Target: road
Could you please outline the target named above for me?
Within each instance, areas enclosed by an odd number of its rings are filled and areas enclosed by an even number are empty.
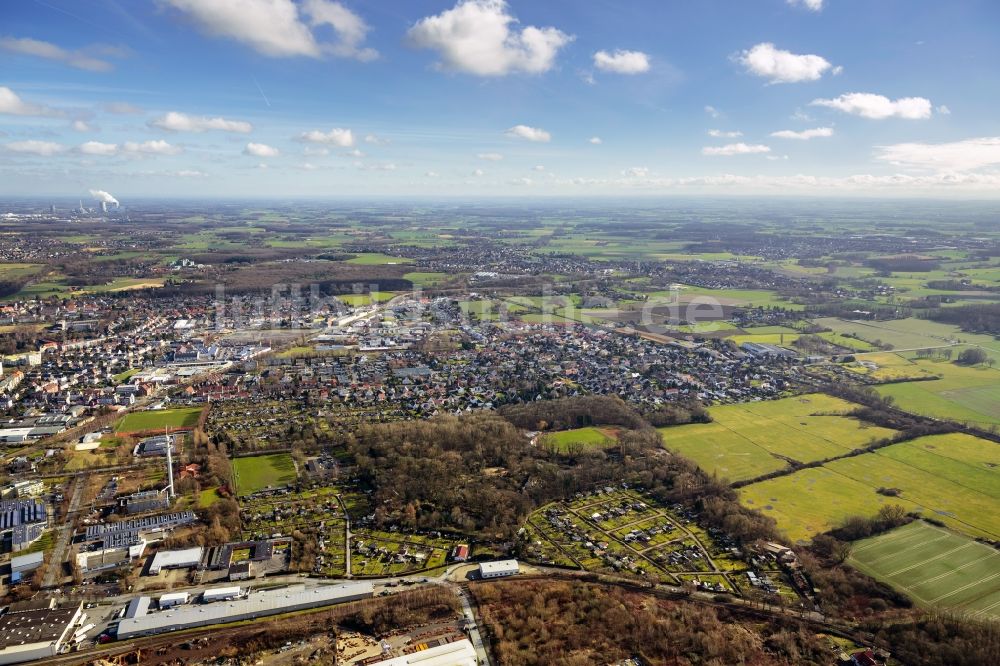
[[[352,579],[351,558],[351,538],[353,535],[350,528],[350,517],[345,504],[341,495],[339,493],[336,497],[344,513],[345,525],[345,578]]]
[[[477,654],[478,663],[481,665],[490,665],[489,653],[486,649],[482,639],[481,633],[476,622],[475,615],[468,593],[462,587],[456,587],[457,593],[461,603],[466,622],[466,627],[470,641],[475,649]]]
[[[66,552],[73,535],[75,522],[74,518],[82,498],[83,490],[87,483],[88,475],[83,475],[75,478],[72,494],[66,515],[61,516],[62,523],[60,527],[60,534],[49,561],[41,587],[43,589],[49,589],[57,585],[56,576],[62,583],[62,564],[65,558]]]

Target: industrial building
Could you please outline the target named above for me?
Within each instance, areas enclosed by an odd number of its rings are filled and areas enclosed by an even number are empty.
[[[13,499],[0,501],[0,531],[3,535],[4,539],[9,541],[9,550],[17,552],[27,547],[41,536],[47,524],[47,515],[45,503],[37,499]]]
[[[374,587],[368,580],[334,585],[326,585],[310,588],[300,585],[252,593],[245,598],[208,604],[181,605],[165,610],[138,617],[120,620],[117,635],[119,640],[197,627],[235,622],[369,598],[373,597]]]
[[[149,575],[158,575],[162,569],[172,569],[191,568],[198,567],[201,563],[203,552],[201,547],[187,548],[189,549],[160,551],[154,556],[148,570]]]
[[[478,662],[474,647],[468,639],[463,638],[457,641],[426,647],[418,644],[413,652],[397,657],[371,663],[367,666],[476,666]]]
[[[158,607],[162,610],[178,605],[187,604],[190,600],[190,595],[186,592],[178,592],[176,593],[170,593],[162,595],[158,600]]]
[[[228,587],[211,588],[203,591],[202,596],[203,603],[211,603],[221,601],[226,601],[236,599],[240,597],[242,593],[242,589],[238,586],[230,586]]]
[[[519,572],[519,566],[517,561],[513,559],[487,562],[481,563],[479,569],[480,578],[485,579],[496,578],[515,575]]]
[[[127,619],[132,619],[145,616],[149,611],[151,603],[151,598],[147,596],[141,596],[132,599],[127,606],[125,612],[124,617]]]
[[[50,599],[44,607],[18,611],[13,608],[0,617],[0,664],[13,664],[56,657],[74,636],[73,628],[82,622],[82,602],[59,608],[54,599]]]
[[[12,572],[25,572],[32,571],[41,566],[44,560],[44,552],[39,551],[32,553],[13,557],[10,562]]]

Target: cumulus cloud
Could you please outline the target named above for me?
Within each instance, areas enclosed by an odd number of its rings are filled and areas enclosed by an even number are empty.
[[[98,156],[111,156],[116,155],[119,151],[119,145],[112,143],[105,143],[94,141],[89,141],[78,146],[77,150],[82,154]]]
[[[365,143],[377,145],[384,145],[390,143],[390,139],[373,134],[367,134],[364,138]]]
[[[601,145],[603,142],[601,138],[597,136],[594,136],[589,139],[588,140],[589,143],[595,145]]]
[[[95,72],[105,72],[113,69],[113,63],[95,56],[95,53],[106,55],[117,55],[123,53],[123,49],[95,46],[80,50],[68,50],[51,43],[30,38],[1,37],[0,42],[0,49],[8,52],[61,62],[75,68]]]
[[[499,153],[493,152],[487,153],[481,153],[477,154],[477,157],[482,160],[491,161],[499,161],[503,160],[503,155]]]
[[[720,118],[723,114],[717,109],[711,105],[704,106],[704,110],[706,114],[713,118]]]
[[[183,152],[181,148],[173,145],[163,140],[151,140],[143,142],[125,142],[122,146],[122,152],[131,156],[152,155],[175,155]]]
[[[815,138],[823,138],[833,136],[834,132],[833,128],[827,127],[820,127],[818,128],[808,129],[800,131],[788,130],[784,130],[772,132],[770,136],[777,138],[800,140],[809,140]]]
[[[611,52],[600,50],[593,54],[593,62],[595,67],[603,71],[629,75],[643,73],[649,71],[650,64],[648,55],[640,51],[618,50]]]
[[[717,138],[737,138],[743,136],[742,132],[737,130],[731,131],[725,131],[717,129],[710,129],[707,133],[710,137]]]
[[[803,55],[795,54],[789,51],[776,48],[773,43],[760,43],[741,53],[736,59],[752,74],[769,79],[769,83],[789,83],[818,80],[830,69],[839,74],[840,69],[835,67],[823,57],[811,54]]]
[[[87,132],[92,131],[96,128],[84,120],[78,119],[71,122],[71,127],[74,131],[83,132]]]
[[[512,127],[505,131],[505,134],[511,137],[519,138],[534,142],[549,142],[552,134],[542,129],[519,124]]]
[[[17,142],[7,143],[4,147],[10,152],[43,156],[51,156],[63,152],[66,148],[61,144],[47,141],[33,140],[26,140]]]
[[[0,114],[4,114],[24,116],[58,117],[64,115],[62,112],[47,106],[25,102],[11,89],[4,86],[0,86]]]
[[[942,172],[955,172],[970,171],[990,166],[1000,165],[1000,137],[977,137],[954,142],[938,143],[903,143],[876,147],[876,158],[899,166],[931,169]]]
[[[250,142],[246,144],[243,154],[260,158],[275,157],[279,155],[279,151],[277,148],[261,143]]]
[[[748,144],[740,142],[721,146],[710,146],[702,148],[702,154],[708,156],[729,156],[751,154],[758,154],[767,153],[771,150],[769,146],[760,144]]]
[[[439,14],[422,18],[407,31],[407,39],[412,46],[437,51],[440,57],[439,68],[482,76],[501,76],[516,72],[543,73],[553,68],[558,51],[574,38],[553,27],[540,28],[533,26],[519,27],[505,0],[464,0]]]
[[[263,55],[275,57],[290,57],[301,56],[319,58],[328,55],[354,58],[365,61],[378,57],[377,51],[361,46],[370,28],[364,20],[342,4],[328,0],[310,0],[297,4],[291,0],[164,0],[165,3],[184,13],[205,33],[238,41],[247,45]],[[337,39],[330,42],[319,41],[313,29],[325,26],[332,28]]]
[[[212,130],[240,133],[250,133],[254,127],[247,121],[231,120],[220,117],[200,117],[172,111],[150,122],[149,126],[173,132],[201,132]]]
[[[788,5],[802,7],[811,11],[817,12],[822,11],[824,0],[786,0]]]
[[[621,171],[623,177],[630,178],[646,178],[649,174],[649,169],[646,167],[632,167]]]
[[[328,132],[324,132],[320,130],[313,130],[302,133],[298,140],[313,143],[334,145],[340,147],[350,147],[354,145],[354,137],[351,129],[339,128],[333,128]]]
[[[932,116],[932,105],[929,99],[918,97],[909,97],[892,100],[882,95],[869,93],[848,93],[832,99],[815,99],[809,104],[835,109],[850,114],[872,119],[898,118],[905,119],[925,119]]]

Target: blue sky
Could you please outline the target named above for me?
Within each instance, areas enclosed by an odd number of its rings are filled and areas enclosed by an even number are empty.
[[[804,195],[994,197],[1000,194],[1000,74],[1000,4],[992,1],[871,0],[526,1],[206,0],[114,1],[26,0],[0,5],[0,194],[86,196],[88,190],[105,190],[124,200],[131,196],[602,195],[800,194]]]

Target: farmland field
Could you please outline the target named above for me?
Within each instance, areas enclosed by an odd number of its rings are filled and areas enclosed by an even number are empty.
[[[813,394],[773,401],[722,406],[711,409],[712,423],[668,427],[659,429],[665,446],[693,460],[709,473],[715,473],[732,481],[749,479],[786,467],[788,459],[807,462],[838,456],[869,443],[893,435],[893,430],[870,425],[846,416],[855,406],[848,402],[821,394]]]
[[[203,408],[199,407],[183,408],[134,412],[127,415],[116,425],[115,432],[137,432],[163,429],[167,427],[176,428],[190,428],[197,424]]]
[[[989,546],[922,521],[916,521],[891,531],[856,543],[848,560],[855,568],[905,593],[921,606],[941,609],[985,619],[1000,619],[1000,552]]]
[[[296,467],[290,454],[282,453],[265,455],[236,458],[232,461],[234,481],[239,495],[244,496],[271,487],[280,487],[293,482],[296,478]]]
[[[887,447],[874,452],[835,461],[818,468],[804,469],[789,475],[746,486],[740,490],[741,502],[775,518],[779,526],[792,540],[805,541],[844,522],[850,515],[873,516],[883,504],[899,504],[909,511],[917,511],[966,534],[996,539],[1000,534],[1000,474],[996,467],[1000,445],[966,435],[953,434],[920,438]],[[878,488],[895,489],[900,495],[891,498],[877,492]]]
[[[939,376],[935,380],[886,384],[877,388],[880,394],[892,397],[901,409],[932,417],[986,425],[1000,424],[1000,370],[987,367],[969,367],[942,360],[912,359],[901,364],[891,363],[885,369],[886,373],[902,376]],[[880,354],[873,359],[884,359],[886,355]]]

